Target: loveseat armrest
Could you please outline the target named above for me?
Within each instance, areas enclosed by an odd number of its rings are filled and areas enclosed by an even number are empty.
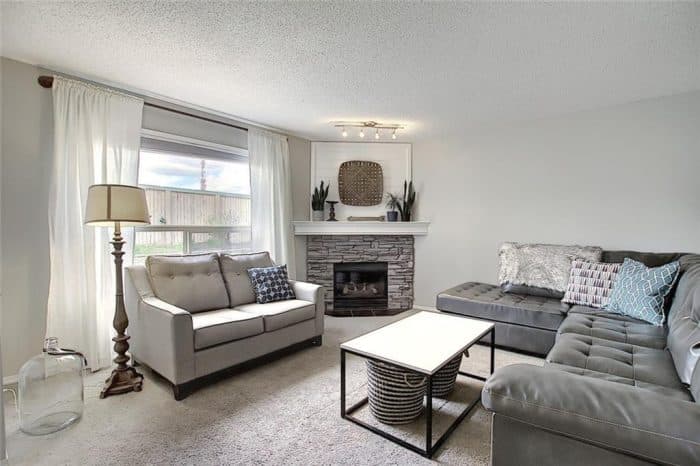
[[[194,334],[191,314],[187,311],[163,301],[153,295],[144,266],[133,266],[126,269],[125,286],[125,300],[129,322],[129,333],[134,342],[131,352],[136,359],[146,364],[175,385],[187,382],[195,378],[194,347]]]
[[[289,280],[297,299],[308,301],[314,303],[319,302],[323,300],[323,287],[320,285],[299,281],[293,280]]]
[[[315,304],[315,313],[316,329],[317,335],[322,335],[324,331],[324,320],[325,311],[324,290],[323,286],[306,282],[291,280],[289,280],[297,299],[311,302]]]
[[[647,390],[614,382],[586,377],[549,368],[523,364],[504,367],[495,372],[485,384],[482,394],[482,401],[486,409],[541,429],[613,450],[634,455],[659,463],[684,464],[700,464],[700,405],[694,402],[663,396]]]

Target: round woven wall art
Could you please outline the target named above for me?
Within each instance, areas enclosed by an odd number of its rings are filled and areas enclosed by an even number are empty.
[[[346,161],[340,165],[338,177],[338,183],[340,200],[343,204],[351,206],[372,206],[380,204],[383,199],[383,172],[380,163],[369,161]]]

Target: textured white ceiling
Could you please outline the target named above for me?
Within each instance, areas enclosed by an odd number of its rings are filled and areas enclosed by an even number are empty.
[[[401,139],[416,140],[458,133],[480,125],[542,117],[700,89],[700,3],[415,3],[206,3],[135,2],[85,3],[40,2],[2,3],[2,52],[3,56],[120,83],[256,121],[314,139],[338,138],[328,121],[368,119],[407,123],[408,129]]]

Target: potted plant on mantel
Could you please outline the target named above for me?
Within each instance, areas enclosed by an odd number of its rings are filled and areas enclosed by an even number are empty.
[[[398,216],[399,212],[397,211],[400,202],[398,196],[392,193],[387,193],[387,197],[386,206],[388,209],[386,217],[388,222],[395,222],[398,220]]]
[[[312,221],[324,221],[324,208],[326,200],[328,196],[329,192],[330,183],[324,187],[324,181],[321,180],[320,187],[315,187],[312,196]]]
[[[413,182],[411,181],[409,182],[405,181],[404,183],[403,196],[402,200],[398,203],[397,207],[401,216],[401,221],[407,222],[411,221],[412,210],[415,203],[416,196],[416,192],[414,191]]]

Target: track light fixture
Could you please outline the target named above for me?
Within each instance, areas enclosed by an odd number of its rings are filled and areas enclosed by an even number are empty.
[[[347,128],[360,128],[359,135],[360,138],[365,138],[365,133],[364,131],[366,128],[375,129],[375,133],[374,136],[375,140],[380,140],[381,136],[380,130],[384,129],[392,131],[391,139],[396,140],[398,137],[398,130],[406,129],[404,125],[393,123],[381,123],[374,121],[334,121],[330,123],[335,127],[341,129],[341,134],[343,138],[347,138],[348,134]]]

